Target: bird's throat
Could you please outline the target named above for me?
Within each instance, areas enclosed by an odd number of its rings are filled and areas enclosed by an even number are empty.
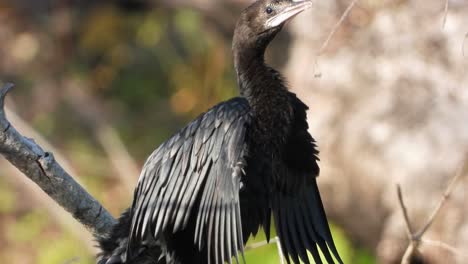
[[[264,64],[263,56],[260,57],[255,57],[245,58],[235,62],[239,87],[241,96],[245,97],[248,101],[251,108],[252,118],[252,132],[256,134],[255,138],[259,140],[258,144],[265,144],[278,146],[278,151],[284,143],[288,135],[292,121],[293,115],[293,111],[289,97],[289,93],[279,72]]]

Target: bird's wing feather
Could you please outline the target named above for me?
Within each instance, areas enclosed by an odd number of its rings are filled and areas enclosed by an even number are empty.
[[[246,125],[249,121],[249,108],[245,99],[236,98],[229,101],[219,104],[195,120],[155,150],[148,159],[141,174],[135,194],[132,210],[132,221],[128,254],[132,252],[132,245],[147,243],[148,236],[155,238],[164,233],[177,231],[185,228],[191,215],[196,220],[196,231],[194,235],[194,242],[200,249],[207,245],[209,254],[208,259],[217,264],[231,261],[233,255],[238,259],[238,252],[243,250],[239,203],[239,189],[244,157]]]
[[[299,258],[305,263],[310,263],[307,254],[306,250],[310,252],[316,264],[322,264],[318,249],[319,248],[328,263],[334,263],[332,254],[340,264],[342,262],[333,241],[316,182],[314,179],[312,184],[297,195],[283,194],[278,194],[273,198],[272,207],[276,227],[282,248],[287,258],[291,257],[294,263],[299,263]]]
[[[284,166],[285,170],[283,178],[287,181],[283,184],[288,187],[278,191],[273,194],[271,205],[276,227],[282,248],[289,262],[289,257],[297,264],[300,258],[304,263],[309,263],[307,251],[312,255],[316,264],[322,263],[319,253],[319,248],[328,263],[334,263],[332,254],[338,262],[342,263],[332,238],[316,181],[316,177],[320,172],[316,161],[318,160],[315,142],[309,133],[306,115],[307,106],[298,99],[294,94],[290,93],[290,99],[293,104],[295,113],[295,120],[287,146],[284,150]]]

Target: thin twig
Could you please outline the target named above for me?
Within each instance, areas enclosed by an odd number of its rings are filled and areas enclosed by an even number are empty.
[[[322,45],[317,54],[317,56],[320,56],[324,51],[327,47],[331,39],[338,29],[350,12],[358,0],[352,0],[338,21],[330,32],[328,36]]]
[[[450,183],[447,187],[443,195],[438,204],[435,208],[432,213],[427,220],[425,225],[417,234],[416,232],[416,237],[420,240],[425,233],[430,227],[434,221],[440,210],[450,196],[450,195],[459,179],[464,175],[465,167],[465,161],[457,170],[456,174],[455,175],[452,179]]]
[[[407,235],[409,240],[412,240],[413,233],[411,223],[408,214],[407,209],[403,200],[403,198],[400,184],[397,184],[397,191],[399,203],[404,217]]]
[[[22,199],[33,204],[37,204],[41,211],[45,211],[49,217],[50,220],[68,232],[84,245],[89,253],[93,254],[97,254],[98,250],[91,234],[87,232],[84,226],[77,221],[59,205],[52,200],[47,194],[37,187],[35,183],[22,175],[21,171],[17,170],[14,166],[10,166],[6,160],[0,160],[0,173],[12,187],[19,193],[27,193],[27,195],[22,196]]]
[[[402,260],[401,264],[409,264],[410,262],[411,256],[413,256],[419,245],[419,242],[414,238],[411,223],[409,218],[406,206],[404,202],[400,184],[397,184],[397,191],[399,203],[404,217],[407,236],[410,243],[407,248],[402,258]]]
[[[465,47],[466,41],[468,37],[468,32],[467,32],[464,37],[462,44],[462,55],[464,58],[465,54]]]
[[[444,14],[443,19],[442,28],[445,28],[445,25],[447,20],[449,5],[449,0],[447,0],[445,1]]]
[[[458,169],[445,191],[437,206],[435,208],[427,220],[426,223],[420,231],[415,234],[412,231],[412,229],[405,204],[404,203],[402,195],[401,188],[399,184],[397,184],[397,189],[398,197],[401,209],[403,213],[408,235],[410,242],[409,246],[406,250],[402,259],[402,264],[409,264],[411,258],[415,253],[418,249],[421,244],[431,240],[423,240],[422,238],[423,236],[431,226],[442,207],[449,198],[451,193],[455,187],[458,181],[465,173],[468,169],[468,154],[466,154],[464,159],[461,165]],[[440,247],[444,248],[449,251],[454,252],[458,252],[457,250],[442,242],[431,241],[432,245],[436,244]]]
[[[270,242],[276,243],[279,257],[280,259],[280,264],[284,264],[284,255],[282,251],[280,242],[278,237],[275,237],[271,239]],[[268,245],[268,243],[265,239],[265,241],[261,241],[256,243],[254,243],[245,247],[245,251],[251,250]]]
[[[258,242],[245,246],[244,250],[247,251],[259,248],[265,246],[269,244],[266,240]],[[276,243],[279,241],[277,237],[270,239],[270,243]]]
[[[338,21],[329,33],[326,39],[322,44],[322,45],[316,55],[316,57],[314,60],[314,68],[313,66],[314,72],[314,77],[317,78],[321,78],[322,75],[319,69],[318,72],[317,69],[319,68],[318,57],[319,57],[324,53],[329,44],[329,43],[336,32],[345,19],[349,14],[352,9],[357,2],[359,0],[352,0],[351,2],[343,13]]]
[[[417,247],[420,245],[413,240],[412,239],[404,254],[402,258],[402,260],[401,264],[410,264],[411,257],[414,255],[417,250]]]
[[[453,254],[464,258],[468,258],[468,254],[464,253],[452,246],[445,243],[441,241],[430,240],[428,239],[423,239],[420,241],[424,244],[422,245],[437,247],[445,250]]]

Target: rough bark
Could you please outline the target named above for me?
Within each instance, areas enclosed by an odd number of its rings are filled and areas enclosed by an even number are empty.
[[[19,133],[7,119],[5,114],[4,103],[5,98],[8,92],[12,89],[13,85],[9,84],[0,89],[0,152],[5,158],[39,186],[45,192],[61,206],[73,215],[73,217],[86,227],[96,236],[104,236],[108,234],[115,221],[106,209],[84,189],[56,162],[52,153],[44,151],[33,139],[26,138]]]

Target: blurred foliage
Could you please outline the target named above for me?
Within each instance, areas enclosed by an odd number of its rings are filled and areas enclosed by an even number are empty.
[[[61,263],[62,264],[73,263],[94,264],[95,260],[94,256],[90,255],[87,251],[85,247],[76,244],[76,240],[73,236],[66,234],[49,241],[41,246],[37,259],[37,263],[40,264]]]
[[[0,4],[0,21],[5,22],[0,29],[0,35],[9,45],[0,48],[0,54],[4,59],[0,64],[0,81],[15,82],[18,88],[13,95],[16,111],[57,147],[70,160],[80,176],[80,180],[90,192],[116,215],[131,202],[122,193],[110,164],[92,129],[104,119],[117,130],[129,152],[140,164],[156,146],[194,117],[220,101],[236,95],[236,84],[230,58],[230,44],[206,27],[206,23],[198,13],[188,9],[172,10],[157,6],[136,12],[111,3],[93,4],[86,2],[81,6],[73,6],[65,3],[46,10],[26,10],[14,5]],[[93,254],[80,242],[51,219],[41,205],[20,193],[19,187],[6,178],[11,176],[5,168],[0,168],[0,263],[93,263]],[[355,250],[342,232],[338,228],[334,228],[336,242],[346,263],[374,263],[373,257],[360,250]],[[93,107],[91,103],[73,107],[74,89],[79,89],[88,94],[98,102],[100,119],[94,124],[79,114]],[[277,247],[273,244],[246,252],[247,263],[278,263]],[[252,242],[265,240],[262,232]]]
[[[0,214],[4,214],[13,211],[15,207],[16,202],[16,198],[13,190],[10,189],[6,182],[2,181],[2,179],[0,179]]]

